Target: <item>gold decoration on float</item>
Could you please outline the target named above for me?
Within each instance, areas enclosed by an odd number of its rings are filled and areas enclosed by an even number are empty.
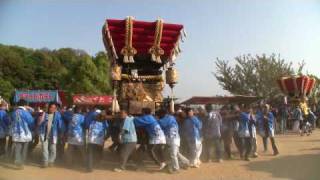
[[[117,81],[121,81],[121,72],[122,74],[121,66],[120,66],[117,64],[116,64],[112,66],[112,73],[111,71],[112,80]]]
[[[161,75],[140,75],[136,77],[132,76],[134,75],[122,74],[121,77],[123,80],[127,80],[132,81],[132,80],[145,81],[153,80],[154,81],[164,81],[163,76]]]
[[[178,81],[178,74],[177,70],[172,67],[169,67],[166,72],[166,83],[170,85],[176,84]]]
[[[164,82],[150,83],[144,83],[138,82],[136,83],[131,82],[127,83],[122,83],[122,86],[120,95],[121,99],[131,100],[140,101],[147,101],[162,102],[163,98],[162,92],[164,88],[165,85]]]

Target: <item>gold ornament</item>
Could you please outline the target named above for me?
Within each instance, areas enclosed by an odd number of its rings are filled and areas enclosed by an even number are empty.
[[[121,81],[121,66],[120,66],[116,64],[116,66],[115,64],[112,68],[112,80],[117,81]]]
[[[170,67],[166,72],[166,83],[170,85],[176,84],[178,81],[178,74],[177,70],[176,70],[172,67]]]

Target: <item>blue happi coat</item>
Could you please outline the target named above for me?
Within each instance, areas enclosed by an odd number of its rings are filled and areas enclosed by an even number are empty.
[[[63,119],[66,125],[66,129],[68,129],[68,127],[67,127],[70,122],[71,122],[73,115],[73,111],[72,110],[68,110],[64,112],[62,116]]]
[[[106,137],[107,135],[107,131],[108,125],[107,120],[100,122],[93,119],[90,123],[88,127],[88,143],[93,144],[103,145]]]
[[[10,134],[12,137],[12,141],[15,142],[30,142],[32,139],[32,132],[34,128],[35,122],[30,112],[23,107],[17,107],[12,113],[10,125]]]
[[[260,135],[263,131],[264,133],[264,124],[263,115],[264,117],[262,110],[257,110],[256,113],[256,119],[258,132]]]
[[[183,134],[186,139],[188,143],[197,143],[201,142],[201,136],[202,122],[195,116],[191,116],[193,117],[189,117],[184,121],[183,126]]]
[[[70,122],[68,122],[68,128],[67,133],[68,143],[74,145],[84,145],[84,140],[85,134],[84,127],[85,129],[84,117],[82,114],[76,113],[75,113],[72,117]]]
[[[59,135],[63,135],[65,131],[65,125],[61,115],[60,112],[56,111],[54,114],[51,129],[50,134],[46,137],[48,121],[48,113],[45,113],[43,121],[41,122],[39,126],[39,130],[40,140],[42,141],[49,140],[54,144],[56,144]]]
[[[92,121],[95,121],[96,116],[99,114],[96,110],[93,110],[89,112],[85,115],[85,127],[88,129]]]
[[[159,123],[164,132],[166,139],[166,143],[169,145],[175,145],[180,146],[180,141],[179,128],[176,120],[174,116],[170,115],[166,115],[158,121],[160,122]]]
[[[268,112],[265,119],[264,115],[261,111],[261,115],[260,113],[258,117],[257,115],[257,120],[259,124],[259,134],[262,136],[269,136],[273,137],[274,135],[274,116],[272,112]]]
[[[9,131],[9,122],[10,124],[9,120],[10,122],[9,118],[10,120],[8,113],[7,114],[6,110],[2,109],[0,109],[0,138],[4,138],[8,135]]]
[[[155,117],[151,115],[143,115],[139,117],[136,117],[134,120],[135,125],[137,128],[141,127],[145,129],[149,137],[149,144],[166,144],[166,139],[164,133]]]
[[[250,119],[250,114],[246,112],[241,112],[240,116],[239,127],[239,136],[242,137],[250,137],[249,125]]]
[[[137,141],[137,136],[135,127],[134,122],[134,118],[131,116],[127,116],[124,120],[122,124],[120,135],[120,141],[122,144],[129,143],[136,143]]]

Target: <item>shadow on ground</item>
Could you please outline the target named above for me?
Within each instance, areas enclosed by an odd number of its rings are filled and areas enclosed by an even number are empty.
[[[295,180],[320,180],[320,167],[319,169],[320,161],[320,154],[306,154],[308,155],[303,155],[285,156],[274,158],[268,161],[262,161],[252,162],[246,165],[249,170],[256,171],[260,171],[270,173],[272,174],[272,177],[279,178],[285,178]]]
[[[106,170],[113,171],[114,168],[119,167],[119,155],[115,152],[111,152],[107,149],[104,149],[103,155],[101,159],[94,159],[94,169]],[[67,169],[82,172],[87,172],[86,168],[86,162],[85,164],[86,159],[79,154],[79,152],[74,152],[73,156],[74,160],[72,164],[70,165],[66,163],[65,158],[61,159],[57,158],[55,162],[55,167],[58,168]],[[144,160],[143,161],[145,166],[143,166],[138,170],[142,170],[146,172],[153,173],[159,173],[158,166],[152,160],[147,152],[143,152]],[[29,153],[26,165],[41,168],[41,153],[40,148],[36,148],[32,153]],[[13,157],[0,157],[0,166],[4,168],[13,170],[17,170],[17,167],[13,163]],[[130,158],[127,165],[127,169],[132,171],[136,171],[136,163]]]

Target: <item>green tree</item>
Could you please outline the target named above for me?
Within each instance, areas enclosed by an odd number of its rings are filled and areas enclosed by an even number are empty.
[[[6,98],[9,98],[15,89],[54,89],[63,90],[70,96],[76,93],[93,94],[106,94],[111,92],[111,86],[109,74],[110,68],[106,54],[103,52],[98,52],[95,56],[91,56],[82,50],[67,48],[63,48],[55,50],[50,50],[46,48],[38,49],[35,50],[17,46],[8,46],[0,44],[0,95]]]
[[[0,77],[0,90],[1,94],[0,94],[4,99],[8,101],[11,97],[14,90],[14,88],[12,84],[8,81],[3,79]]]
[[[277,84],[277,79],[283,76],[293,75],[295,72],[292,66],[292,62],[288,63],[284,60],[274,54],[270,55],[272,56],[260,55],[253,56],[249,55],[245,55],[241,56],[235,58],[235,64],[233,65],[228,61],[219,59],[215,62],[216,70],[214,74],[220,85],[226,90],[233,94],[250,95],[257,96],[263,98],[272,98],[281,94],[280,90]]]

